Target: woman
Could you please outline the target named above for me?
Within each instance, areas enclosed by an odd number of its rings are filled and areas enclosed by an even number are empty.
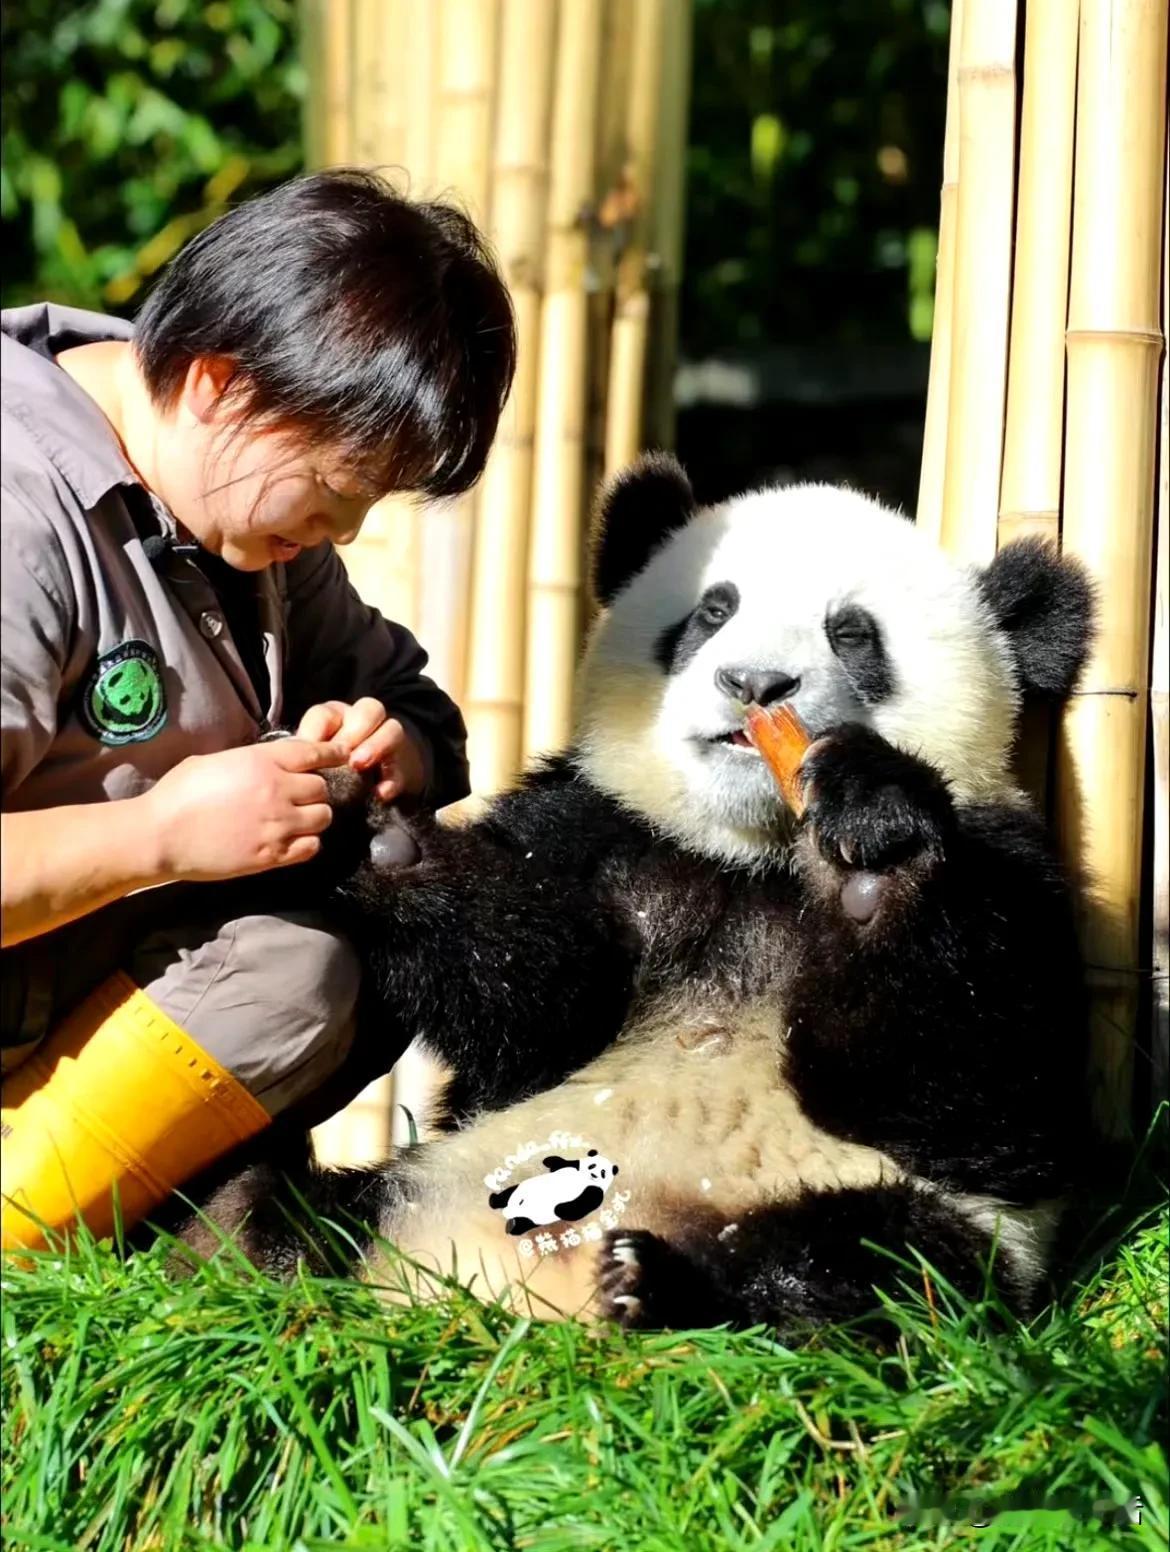
[[[427,658],[409,633],[360,603],[333,547],[354,540],[372,503],[392,490],[439,498],[467,490],[481,474],[511,380],[516,346],[508,295],[472,224],[453,208],[407,202],[372,175],[336,171],[299,179],[220,218],[176,256],[135,325],[47,304],[3,314],[2,623],[0,698],[3,810],[3,1241],[24,1244],[80,1211],[99,1233],[110,1226],[115,1198],[129,1221],[231,1146],[322,1093],[351,1055],[360,972],[351,948],[311,909],[273,909],[230,880],[307,862],[331,819],[322,771],[342,764],[370,774],[380,796],[447,804],[467,792],[463,723],[455,706],[422,672]],[[361,1055],[349,1093],[397,1058],[392,1048]],[[294,739],[258,742],[274,726],[297,728]]]

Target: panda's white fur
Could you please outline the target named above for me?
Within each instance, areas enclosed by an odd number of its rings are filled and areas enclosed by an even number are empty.
[[[776,808],[774,785],[754,752],[696,742],[731,729],[737,716],[713,680],[719,664],[743,658],[803,676],[792,704],[813,732],[846,720],[865,721],[896,745],[929,761],[946,775],[959,802],[1016,799],[1008,762],[1020,700],[1009,650],[969,572],[949,559],[906,519],[855,492],[822,484],[756,492],[702,511],[668,540],[601,616],[587,644],[578,686],[580,763],[597,785],[651,819],[684,845],[740,863],[773,854],[783,813]],[[852,601],[878,617],[901,682],[895,698],[872,709],[847,700],[823,626],[828,609]],[[693,608],[707,587],[731,578],[740,593],[739,609],[678,675],[664,676],[653,657],[663,631]]]

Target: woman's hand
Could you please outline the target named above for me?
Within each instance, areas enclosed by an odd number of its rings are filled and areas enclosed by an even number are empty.
[[[242,876],[311,860],[320,851],[320,838],[332,818],[325,779],[319,772],[345,763],[348,751],[334,743],[293,738],[183,759],[140,799],[158,850],[158,871],[166,878],[188,881],[210,881]]]
[[[365,697],[353,704],[333,700],[315,705],[306,711],[297,730],[297,737],[312,742],[327,742],[344,751],[347,764],[356,771],[365,772],[378,768],[380,775],[375,791],[378,798],[387,803],[403,795],[418,795],[424,790],[427,777],[424,755],[415,738],[395,719],[389,717],[384,704],[372,697]]]

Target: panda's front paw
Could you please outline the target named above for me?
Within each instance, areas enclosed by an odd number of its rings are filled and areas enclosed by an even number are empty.
[[[896,748],[872,729],[849,724],[814,741],[801,767],[806,819],[821,855],[837,865],[878,874],[918,857],[942,855],[954,817],[953,804],[944,779],[932,766]]]

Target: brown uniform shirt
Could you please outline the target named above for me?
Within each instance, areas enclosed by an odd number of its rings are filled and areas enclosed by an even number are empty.
[[[179,545],[171,513],[139,483],[101,409],[53,360],[64,349],[96,340],[131,337],[131,327],[117,319],[41,303],[0,314],[0,562],[0,756],[4,810],[27,810],[138,795],[187,755],[220,751],[252,742],[271,726],[294,727],[305,708],[321,700],[375,696],[422,741],[429,765],[428,803],[438,807],[468,791],[463,722],[453,702],[422,673],[427,657],[410,633],[360,601],[334,548],[325,544],[257,574],[238,573],[215,589],[216,564],[196,548]],[[255,649],[237,639],[227,617],[250,623]]]

